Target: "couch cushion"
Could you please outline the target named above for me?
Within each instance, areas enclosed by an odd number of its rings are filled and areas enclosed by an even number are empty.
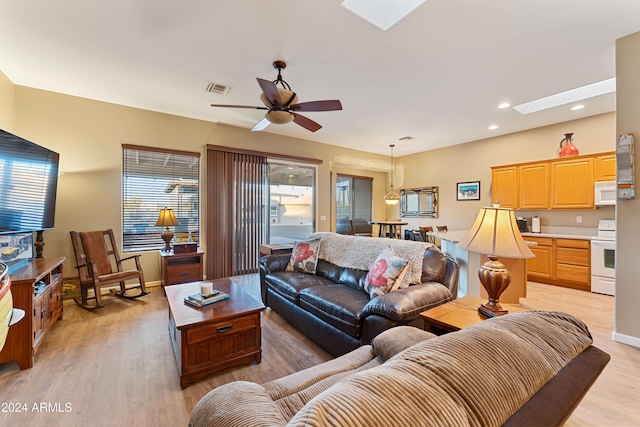
[[[365,286],[365,282],[368,271],[361,270],[350,268],[344,267],[339,279],[339,284],[344,284],[355,289],[364,290]]]
[[[395,251],[390,246],[381,251],[368,273],[365,279],[365,291],[368,292],[372,299],[389,291],[393,288],[397,280],[407,265],[408,261],[396,255]]]
[[[288,300],[296,304],[299,304],[299,295],[301,290],[311,287],[320,286],[335,285],[335,283],[330,280],[310,274],[294,272],[273,272],[265,276],[265,281],[271,288],[273,290]]]
[[[267,383],[262,386],[280,409],[285,419],[289,420],[311,399],[332,386],[344,378],[356,372],[363,371],[382,364],[383,360],[375,356],[371,346],[365,345],[344,355],[320,364]]]
[[[342,331],[354,337],[360,337],[362,319],[361,314],[363,308],[369,301],[369,295],[361,291],[347,286],[337,285],[335,286],[318,286],[308,287],[300,291],[300,306],[314,315]]]
[[[562,368],[591,344],[587,328],[577,319],[563,313],[529,311],[493,318],[463,330],[420,342],[392,357],[382,365],[348,377],[310,401],[290,421],[290,425],[372,425],[370,418],[372,413],[377,415],[375,425],[394,425],[501,426]]]
[[[338,283],[341,275],[343,271],[343,268],[324,260],[320,259],[319,258],[315,274],[320,277],[322,277],[332,281]]]
[[[317,262],[321,240],[320,238],[319,238],[296,242],[293,248],[289,263],[286,270],[314,274],[316,273]]]

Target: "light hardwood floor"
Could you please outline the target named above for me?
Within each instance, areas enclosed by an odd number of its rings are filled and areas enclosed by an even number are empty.
[[[284,322],[277,314],[267,310],[263,313],[262,334],[263,355],[262,363],[228,369],[191,385],[182,391],[179,385],[179,376],[167,329],[168,308],[161,289],[153,288],[150,295],[135,301],[107,298],[107,306],[95,312],[88,312],[79,308],[71,301],[64,301],[64,319],[53,328],[37,355],[33,369],[20,371],[14,363],[0,365],[0,402],[5,410],[9,404],[26,404],[26,413],[0,413],[0,426],[186,426],[192,408],[205,393],[216,386],[235,380],[244,380],[262,383],[328,360],[330,356]],[[611,362],[567,423],[567,426],[640,426],[640,408],[636,402],[640,386],[640,349],[613,342],[610,337],[613,327],[613,297],[529,282],[529,295],[520,302],[525,308],[559,310],[572,313],[587,323],[594,338],[594,344],[612,355]],[[233,279],[258,300],[260,294],[257,274]],[[33,410],[42,403],[48,404],[49,413]]]

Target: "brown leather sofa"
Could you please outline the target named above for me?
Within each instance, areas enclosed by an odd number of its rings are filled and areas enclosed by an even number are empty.
[[[316,274],[285,271],[291,256],[287,254],[269,255],[260,259],[260,279],[263,303],[281,315],[286,321],[334,356],[342,355],[364,344],[369,344],[373,338],[383,331],[398,325],[423,326],[419,314],[428,309],[455,299],[457,295],[459,266],[455,260],[442,254],[437,247],[429,247],[424,253],[422,268],[422,282],[370,299],[369,294],[362,290],[367,271],[337,266],[322,259],[318,260]],[[370,238],[360,237],[365,241]]]

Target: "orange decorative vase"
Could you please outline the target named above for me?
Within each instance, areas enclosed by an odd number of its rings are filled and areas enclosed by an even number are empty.
[[[565,133],[565,138],[561,140],[560,145],[558,152],[558,157],[566,157],[575,156],[579,155],[579,151],[576,146],[572,142],[572,137],[573,133]]]

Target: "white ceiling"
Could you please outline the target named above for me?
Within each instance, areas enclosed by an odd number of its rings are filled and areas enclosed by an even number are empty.
[[[0,5],[0,70],[15,84],[166,113],[250,128],[263,117],[258,110],[213,108],[211,103],[261,106],[256,76],[273,81],[277,74],[271,63],[278,59],[288,62],[282,76],[298,94],[300,102],[328,99],[341,99],[343,111],[305,113],[324,127],[314,134],[293,123],[281,126],[270,125],[265,131],[388,155],[390,143],[396,143],[395,154],[399,156],[603,113],[615,110],[614,93],[585,101],[586,108],[573,112],[566,106],[524,116],[510,108],[500,111],[496,105],[505,101],[515,105],[615,76],[615,40],[640,30],[640,0],[428,0],[411,14],[385,32],[340,6],[341,0],[152,0],[1,0]],[[208,81],[233,87],[228,96],[205,92]],[[404,136],[416,137],[409,141],[397,141]],[[492,123],[500,127],[496,130],[487,130]]]

